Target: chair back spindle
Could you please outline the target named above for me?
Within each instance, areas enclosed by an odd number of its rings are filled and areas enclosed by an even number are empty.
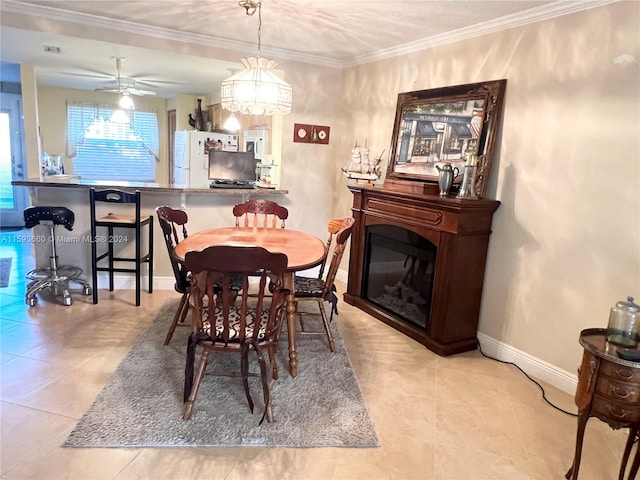
[[[233,211],[236,227],[269,228],[285,228],[285,221],[288,217],[288,210],[275,202],[268,200],[251,200],[234,206]]]

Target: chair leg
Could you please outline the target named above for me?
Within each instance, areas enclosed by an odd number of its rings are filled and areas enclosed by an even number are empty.
[[[258,359],[260,367],[261,377],[263,392],[263,398],[265,406],[264,412],[259,424],[263,424],[265,417],[270,424],[274,421],[270,394],[269,379],[268,379],[266,363],[264,356],[260,348],[259,347],[255,349]]]
[[[209,355],[209,351],[207,349],[203,349],[201,360],[198,369],[197,374],[187,401],[185,404],[183,418],[185,420],[189,420],[192,415],[194,406],[198,393],[200,385],[202,381],[208,360]]]
[[[272,344],[267,347],[268,348],[268,352],[272,373],[272,378],[275,380],[279,379],[278,378],[278,368],[275,356],[276,347],[277,343],[276,344]]]
[[[109,291],[114,291],[114,245],[112,241],[114,237],[114,231],[112,226],[108,226],[108,236],[107,240],[108,244],[108,249],[109,255],[108,253],[109,265]]]
[[[92,258],[91,262],[92,272],[92,290],[93,304],[98,304],[98,287],[97,280],[98,276],[97,271],[97,248],[95,226],[92,226],[91,252]]]
[[[153,294],[153,252],[154,254],[153,245],[153,218],[150,217],[149,226],[149,244],[148,268],[149,281],[148,292]]]
[[[330,351],[335,353],[335,345],[326,314],[324,306],[324,302],[322,299],[318,299],[318,304],[320,311],[324,327],[327,337],[329,343]]]
[[[140,305],[141,271],[141,246],[142,242],[141,235],[141,229],[139,223],[134,231],[136,231],[135,236],[135,281],[136,295],[135,301],[136,307]]]
[[[250,408],[252,415],[254,411],[254,405],[250,393],[248,379],[248,358],[249,346],[250,344],[245,342],[241,346],[241,374],[243,385],[245,392]]]
[[[176,328],[179,321],[184,320],[186,313],[183,316],[183,312],[188,305],[188,295],[186,292],[182,297],[169,329],[165,338],[164,345],[168,345],[174,333]]]

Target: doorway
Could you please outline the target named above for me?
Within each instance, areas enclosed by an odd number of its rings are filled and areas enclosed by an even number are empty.
[[[11,184],[12,180],[25,180],[25,165],[23,149],[22,99],[20,94],[0,92],[0,227],[20,227],[24,226],[23,212],[27,204],[26,187],[16,187]]]

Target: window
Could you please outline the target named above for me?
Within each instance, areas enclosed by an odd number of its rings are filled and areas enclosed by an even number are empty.
[[[129,123],[117,123],[110,120],[115,108],[84,104],[68,104],[67,109],[67,156],[73,160],[73,173],[89,180],[118,180],[151,182],[155,180],[155,165],[159,155],[159,139],[157,115],[155,112],[133,111],[127,112]]]

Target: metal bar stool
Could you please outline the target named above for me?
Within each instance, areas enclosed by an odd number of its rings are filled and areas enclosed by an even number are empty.
[[[62,225],[71,232],[75,220],[74,213],[65,207],[38,206],[25,209],[24,214],[25,228],[32,228],[39,224],[48,225],[50,229],[50,243],[51,247],[50,266],[46,268],[42,268],[29,271],[25,276],[31,281],[27,286],[25,300],[27,305],[34,306],[37,302],[36,293],[44,291],[56,296],[63,296],[63,302],[67,307],[73,303],[70,293],[69,283],[75,283],[81,286],[83,295],[91,295],[91,289],[87,281],[80,277],[83,272],[79,267],[58,265],[55,229],[56,225]]]
[[[128,272],[135,273],[136,291],[136,306],[140,306],[141,275],[142,277],[141,267],[145,262],[148,266],[148,292],[152,294],[153,288],[153,220],[152,216],[141,217],[141,195],[139,190],[134,193],[111,189],[97,191],[91,187],[90,195],[91,232],[92,238],[91,246],[92,256],[93,303],[98,304],[98,293],[97,276],[99,271],[109,272],[109,291],[114,291],[114,272]],[[135,215],[112,213],[100,218],[96,218],[96,202],[105,202],[113,204],[135,204]],[[135,248],[135,256],[131,257],[115,250],[114,245],[118,243],[128,243],[128,238],[124,236],[114,236],[115,228],[129,229],[135,232],[134,244]],[[148,242],[147,253],[142,254],[142,229],[146,224],[148,228]],[[99,254],[97,250],[97,243],[107,243],[107,251]],[[97,227],[103,227],[107,229],[107,236],[97,236]],[[134,267],[115,267],[118,262],[134,263]],[[98,264],[103,260],[107,260],[107,266]]]

